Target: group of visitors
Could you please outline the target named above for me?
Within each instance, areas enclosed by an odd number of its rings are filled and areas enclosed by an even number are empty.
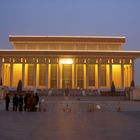
[[[13,100],[13,111],[18,111],[16,110],[23,111],[24,108],[24,111],[29,111],[33,112],[37,111],[37,107],[39,100],[39,95],[38,97],[37,93],[35,94],[26,94],[24,97],[21,95],[18,96],[17,94],[14,95]],[[5,98],[6,104],[6,111],[10,110],[9,109],[10,98],[8,94],[7,93]]]

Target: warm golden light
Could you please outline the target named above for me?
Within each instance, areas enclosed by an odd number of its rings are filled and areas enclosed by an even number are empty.
[[[130,59],[130,64],[132,64],[132,59]]]
[[[2,58],[2,62],[4,62],[4,58]]]
[[[119,63],[121,63],[122,62],[120,58]]]
[[[66,59],[60,59],[60,63],[63,64],[73,64],[73,59],[69,58],[64,58]]]
[[[109,58],[107,62],[110,63],[110,62]]]
[[[38,57],[36,60],[37,64],[38,62]]]
[[[112,63],[114,63],[114,59],[112,59]]]
[[[16,87],[20,79],[21,81],[22,77],[22,64],[13,64],[13,73],[12,77],[13,75],[12,80],[13,78],[12,85],[14,87]]]
[[[21,62],[23,62],[23,58],[21,58]]]
[[[13,58],[13,62],[15,62],[15,58]]]
[[[98,63],[98,59],[96,59],[96,63]]]

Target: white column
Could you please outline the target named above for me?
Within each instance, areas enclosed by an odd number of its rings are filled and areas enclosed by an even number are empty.
[[[126,83],[127,88],[129,86],[128,79],[128,66],[124,67],[127,69],[125,69],[126,75],[126,80],[127,78]]]
[[[37,85],[36,83],[37,79],[35,78],[37,78],[36,74],[37,75],[36,73],[37,69],[37,64],[35,62],[34,67],[34,85],[35,89]]]
[[[46,64],[46,88],[48,88],[48,64]]]
[[[100,73],[101,72],[100,69],[100,59],[98,59],[98,92],[100,95],[100,86],[101,82]]]
[[[122,84],[122,88],[124,88],[124,64],[121,64],[121,77],[122,75],[121,79],[122,81],[121,80]]]
[[[57,88],[60,88],[60,66],[59,59],[58,57],[58,62],[57,75]]]
[[[13,77],[13,63],[10,63],[10,89],[12,87]]]
[[[89,79],[88,66],[88,57],[86,60],[86,87],[88,90],[89,83]]]
[[[112,80],[112,62],[110,58],[110,86],[111,88]]]
[[[76,88],[76,59],[74,59],[74,88]]]
[[[22,85],[24,89],[24,87],[25,79],[24,81],[25,77],[25,65],[26,64],[22,63]]]

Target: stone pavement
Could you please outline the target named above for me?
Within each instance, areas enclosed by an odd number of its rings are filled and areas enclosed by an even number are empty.
[[[4,101],[0,99],[0,140],[59,140],[133,140],[140,140],[140,101],[125,101],[121,98],[120,104],[121,108],[121,112],[116,112],[116,107],[120,99],[119,97],[114,98],[110,97],[106,98],[107,97],[80,97],[79,101],[77,96],[70,99],[72,100],[66,101],[62,97],[43,97],[47,104],[47,112],[14,112],[10,111],[6,112],[4,109]],[[96,110],[93,112],[88,112],[88,103],[92,103],[101,106],[101,110]],[[63,112],[63,109],[67,104],[72,108],[72,112]],[[9,109],[12,110],[12,102]]]

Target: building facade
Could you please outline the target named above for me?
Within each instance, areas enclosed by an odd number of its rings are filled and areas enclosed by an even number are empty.
[[[68,87],[73,89],[80,88],[88,89],[89,88],[93,88],[100,90],[109,89],[113,80],[117,89],[122,89],[126,87],[130,86],[131,81],[134,80],[134,60],[140,56],[140,51],[121,51],[121,47],[125,44],[125,37],[118,37],[84,36],[9,36],[9,42],[13,45],[14,49],[10,50],[0,50],[0,76],[2,79],[4,86],[8,86],[10,88],[16,88],[19,80],[22,80],[23,86],[25,88],[64,88]]]

